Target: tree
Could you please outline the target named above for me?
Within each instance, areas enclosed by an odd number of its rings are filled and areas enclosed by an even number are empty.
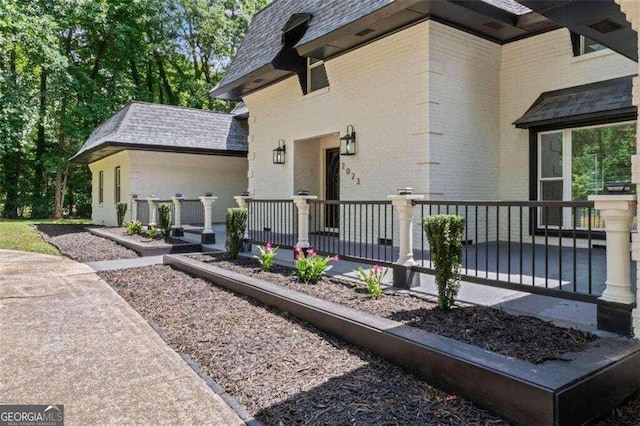
[[[208,92],[220,79],[248,26],[252,15],[267,4],[267,0],[99,0],[62,2],[54,0],[0,0],[0,203],[2,216],[13,217],[24,214],[61,217],[66,209],[70,214],[90,198],[90,174],[87,168],[69,164],[67,160],[80,148],[94,128],[132,99],[224,111],[233,109],[233,103],[210,98]]]

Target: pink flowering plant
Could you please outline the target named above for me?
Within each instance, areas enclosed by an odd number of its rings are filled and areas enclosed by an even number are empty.
[[[260,255],[254,256],[258,261],[263,271],[269,271],[272,267],[279,247],[273,247],[272,243],[268,243],[264,246],[257,245],[257,247]]]
[[[319,256],[315,250],[311,248],[304,251],[299,247],[296,247],[296,252],[294,264],[298,278],[302,282],[316,284],[319,280],[332,266],[330,262],[339,260],[338,256]]]
[[[356,273],[360,279],[366,283],[370,295],[376,298],[382,295],[384,291],[381,285],[382,281],[388,272],[388,268],[384,268],[376,264],[366,272],[361,266],[357,269]]]

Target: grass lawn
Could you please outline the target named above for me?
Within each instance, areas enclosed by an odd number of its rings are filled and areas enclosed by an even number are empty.
[[[15,250],[41,253],[55,255],[60,255],[59,251],[53,246],[44,241],[38,232],[30,225],[43,223],[52,224],[77,224],[90,223],[90,220],[81,220],[69,219],[55,220],[51,219],[35,220],[6,220],[0,219],[0,249]]]

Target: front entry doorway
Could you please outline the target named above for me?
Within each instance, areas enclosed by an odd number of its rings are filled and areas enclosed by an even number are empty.
[[[340,152],[339,148],[330,148],[325,150],[325,200],[340,200]],[[325,204],[324,221],[325,227],[327,231],[338,232],[339,228],[340,212],[340,206],[336,204]]]

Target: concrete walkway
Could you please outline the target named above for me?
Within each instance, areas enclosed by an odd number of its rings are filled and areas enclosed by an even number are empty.
[[[96,271],[107,271],[124,269],[142,267],[160,264],[163,264],[163,255],[158,256],[151,256],[128,259],[121,259],[90,262],[84,263]]]
[[[0,367],[0,404],[64,404],[66,424],[192,424],[239,425],[245,423],[156,333],[140,315],[136,312],[87,266],[62,257],[12,251],[0,250]]]

